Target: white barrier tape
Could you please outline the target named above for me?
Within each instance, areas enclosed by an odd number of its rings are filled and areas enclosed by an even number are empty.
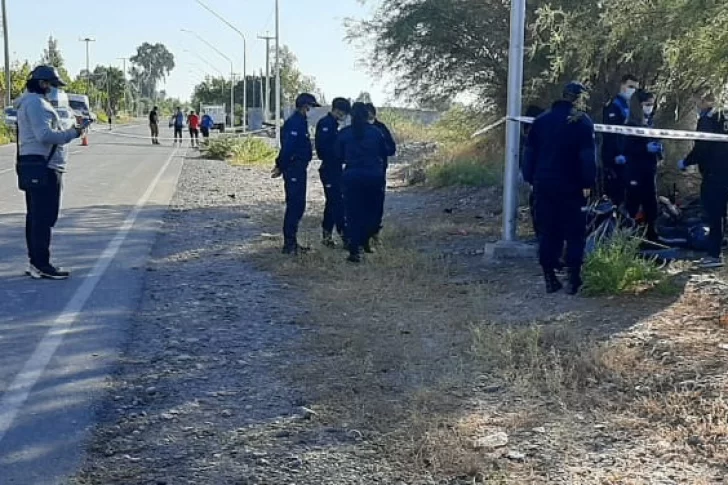
[[[471,135],[471,138],[475,138],[481,136],[494,129],[502,124],[506,121],[506,117],[504,117],[499,120],[483,128],[482,128]]]
[[[728,142],[728,135],[681,130],[676,130],[645,128],[635,127],[620,125],[611,125],[595,124],[595,132],[605,133],[661,139],[665,139],[689,141],[713,141]],[[506,119],[531,124],[535,119],[531,117],[519,117],[513,118],[509,117]]]
[[[91,130],[88,135],[104,135],[112,137],[143,140],[147,141],[151,141],[151,135],[139,135],[100,130]],[[256,130],[252,131],[233,134],[222,134],[221,137],[240,138],[254,136],[268,130]],[[158,140],[165,141],[173,141],[180,138],[168,137],[160,137],[155,138]],[[188,131],[184,131],[182,139],[186,141],[190,139]],[[204,139],[200,133],[199,140]],[[210,139],[220,138],[218,137],[210,137]]]

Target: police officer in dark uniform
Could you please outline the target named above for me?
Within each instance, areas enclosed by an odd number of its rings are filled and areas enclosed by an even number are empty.
[[[371,240],[375,245],[378,241],[378,236],[381,231],[384,213],[384,208],[386,192],[386,180],[387,182],[386,172],[388,168],[388,157],[396,155],[396,143],[392,134],[388,127],[377,118],[377,108],[371,103],[367,103],[366,106],[369,113],[369,122],[371,123],[382,132],[386,145],[387,150],[384,162],[384,174],[381,183],[381,188],[377,202],[377,228],[372,236]],[[372,252],[370,241],[364,246],[366,252]]]
[[[586,234],[586,217],[582,209],[586,202],[586,197],[596,181],[597,168],[594,125],[588,116],[575,108],[575,103],[587,89],[579,82],[571,82],[564,88],[562,99],[554,103],[550,109],[535,120],[529,134],[523,166],[524,179],[535,188],[535,207],[539,228],[539,259],[544,272],[547,292],[551,294],[563,288],[555,273],[566,242],[566,263],[568,271],[567,293],[576,294],[582,285],[581,272]]]
[[[348,261],[355,263],[361,262],[361,251],[378,228],[378,207],[385,168],[384,161],[389,151],[385,138],[381,131],[370,123],[368,110],[366,104],[357,102],[352,107],[352,124],[341,131],[337,145],[338,155],[345,165],[343,176],[344,197],[346,213],[349,256]]]
[[[708,256],[701,261],[701,266],[705,268],[716,268],[723,267],[722,248],[725,232],[725,221],[728,203],[728,142],[696,141],[692,150],[685,159],[679,162],[678,169],[683,170],[692,165],[698,165],[702,177],[701,194],[701,203],[710,228],[708,250]],[[728,118],[726,112],[715,108],[715,96],[711,93],[706,93],[701,96],[699,104],[700,115],[697,125],[697,131],[707,133],[728,134]]]
[[[658,236],[655,229],[655,225],[658,215],[657,188],[656,180],[658,164],[663,157],[663,145],[658,141],[647,137],[631,136],[626,136],[624,152],[627,161],[625,174],[627,182],[625,206],[631,218],[636,218],[641,206],[647,225],[646,238],[650,241],[658,241]],[[632,96],[630,104],[630,115],[626,126],[652,128],[652,117],[654,106],[654,96],[650,93],[641,89]]]
[[[619,206],[625,201],[626,191],[626,158],[624,152],[624,147],[626,140],[625,136],[605,133],[603,137],[601,154],[602,158],[602,166],[604,181],[604,192],[615,205]],[[629,118],[629,104],[631,97],[640,86],[637,78],[633,75],[629,74],[622,77],[620,87],[620,93],[607,104],[603,111],[603,124],[622,126],[626,124]]]
[[[339,130],[339,126],[351,112],[351,103],[346,98],[335,98],[332,102],[332,108],[329,114],[319,121],[316,128],[315,141],[316,152],[321,162],[319,172],[325,195],[325,205],[322,225],[323,233],[323,244],[329,247],[335,247],[332,233],[335,226],[339,235],[344,238],[345,223],[341,179],[343,167],[342,160],[337,157],[336,146]]]
[[[532,224],[535,235],[537,239],[539,234],[535,213],[535,194],[533,190],[530,191],[528,201],[530,214],[532,219]],[[522,123],[521,144],[521,155],[519,159],[522,168],[525,152],[526,144],[531,125],[527,123]],[[534,119],[541,115],[544,111],[541,107],[534,105],[529,105],[526,110],[525,116]]]
[[[295,254],[308,249],[298,244],[297,235],[299,224],[304,214],[306,205],[307,179],[308,164],[312,160],[313,152],[308,126],[307,114],[311,108],[320,106],[313,95],[306,93],[302,93],[297,97],[295,102],[296,110],[285,122],[281,130],[281,148],[276,163],[276,170],[283,175],[286,198],[286,205],[283,228],[284,241],[283,254]]]

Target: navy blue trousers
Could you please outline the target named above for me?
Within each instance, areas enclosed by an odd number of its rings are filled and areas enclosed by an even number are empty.
[[[286,204],[283,227],[284,241],[286,245],[297,244],[297,235],[300,222],[305,212],[306,204],[307,182],[307,171],[305,167],[292,167],[287,169],[283,172]]]
[[[580,195],[565,196],[561,193],[552,193],[539,187],[535,197],[535,212],[538,223],[539,237],[539,255],[540,263],[544,270],[549,271],[555,270],[561,266],[559,262],[566,244],[566,267],[580,269],[582,265],[586,238],[586,215],[582,210],[586,200]]]
[[[378,219],[381,188],[381,174],[376,172],[360,171],[349,171],[344,173],[343,180],[347,235],[351,252],[358,252],[373,235],[378,231],[379,223]]]

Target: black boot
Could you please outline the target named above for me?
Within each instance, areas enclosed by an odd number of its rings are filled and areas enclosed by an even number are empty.
[[[581,276],[581,272],[580,268],[568,268],[567,273],[568,273],[568,277],[566,289],[566,293],[570,295],[576,295],[580,290],[583,284]]]
[[[350,253],[347,259],[347,261],[351,262],[352,263],[361,263],[362,259],[361,260],[361,255],[359,251],[350,251]]]
[[[294,240],[290,241],[286,241],[282,250],[282,254],[288,254],[295,255],[308,252],[311,249],[300,245]]]
[[[549,295],[558,292],[564,287],[556,276],[555,272],[552,270],[544,270],[544,278],[546,286],[546,291]]]
[[[329,248],[335,248],[336,244],[333,238],[332,232],[329,232],[324,230],[323,233],[323,240],[322,238],[323,245]]]

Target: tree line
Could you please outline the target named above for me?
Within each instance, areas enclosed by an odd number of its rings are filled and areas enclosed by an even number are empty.
[[[659,96],[662,126],[675,126],[691,118],[691,96],[707,87],[723,94],[728,78],[728,3],[724,0],[529,0],[527,4],[526,51],[524,70],[524,102],[546,106],[556,97],[565,81],[580,80],[591,87],[590,111],[600,114],[602,105],[615,94],[620,75],[631,72]],[[349,23],[349,40],[367,45],[370,50],[369,64],[373,71],[395,73],[398,79],[396,94],[424,106],[466,95],[487,112],[500,115],[506,112],[510,3],[499,0],[382,0],[373,16],[365,21]]]
[[[58,69],[62,79],[67,83],[66,91],[70,93],[88,94],[94,108],[106,111],[110,109],[115,112],[138,110],[147,111],[153,103],[168,105],[180,104],[178,100],[168,99],[166,93],[158,88],[159,84],[171,73],[175,66],[173,54],[162,44],[144,43],[137,48],[135,53],[130,59],[130,64],[126,78],[122,69],[115,66],[98,65],[89,72],[83,69],[73,77],[66,68],[65,61],[57,40],[51,36],[41,57],[35,64],[25,61],[21,62],[17,61],[11,65],[11,98],[16,99],[25,91],[25,83],[34,65],[40,64],[52,65]],[[4,75],[0,83],[0,89],[4,96],[6,89]]]

